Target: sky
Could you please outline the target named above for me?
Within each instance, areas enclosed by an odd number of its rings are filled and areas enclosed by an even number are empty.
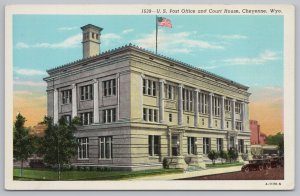
[[[283,131],[283,16],[250,16],[198,15],[191,16],[185,15],[168,15],[167,18],[171,20],[173,28],[158,27],[158,53],[206,70],[250,87],[249,90],[252,94],[250,98],[250,119],[258,120],[262,131],[268,135]],[[13,15],[13,59],[14,117],[20,111],[27,119],[26,126],[33,126],[40,122],[47,113],[46,96],[46,84],[42,79],[47,76],[46,70],[77,60],[82,58],[81,31],[80,27],[90,23],[103,28],[101,36],[101,52],[132,43],[149,50],[155,52],[155,16],[125,15],[94,15],[90,16],[70,15]]]

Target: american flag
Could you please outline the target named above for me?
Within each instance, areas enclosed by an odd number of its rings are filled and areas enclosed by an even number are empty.
[[[158,20],[158,24],[159,26],[163,26],[168,28],[172,28],[172,25],[171,20],[168,19],[163,17],[158,17],[157,20]]]

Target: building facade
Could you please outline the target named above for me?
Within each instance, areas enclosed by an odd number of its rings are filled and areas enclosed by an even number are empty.
[[[164,56],[158,55],[131,44],[100,54],[100,38],[102,29],[93,25],[82,26],[83,34],[83,59],[47,71],[49,76],[44,79],[47,83],[48,116],[53,117],[55,123],[62,117],[69,119],[79,115],[82,123],[75,134],[79,143],[78,152],[73,161],[74,165],[84,165],[110,167],[118,169],[134,170],[161,168],[164,157],[171,159],[174,167],[185,167],[186,162],[200,165],[207,159],[207,155],[210,150],[226,150],[230,148],[237,148],[240,154],[250,152],[249,108],[248,110],[249,96],[248,87],[200,69]]]
[[[266,135],[260,131],[260,126],[257,120],[250,120],[250,124],[251,138],[250,136],[251,145],[259,144],[264,145],[266,142]]]

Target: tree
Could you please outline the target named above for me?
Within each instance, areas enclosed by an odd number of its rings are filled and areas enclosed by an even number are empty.
[[[284,134],[280,132],[279,132],[275,135],[271,135],[267,136],[266,141],[267,144],[272,145],[276,145],[278,146],[279,154],[282,155],[283,155],[284,151]]]
[[[234,162],[238,157],[238,153],[236,149],[234,148],[230,148],[228,152],[228,157],[230,161],[230,164],[233,160]]]
[[[227,151],[221,150],[219,154],[219,156],[221,159],[222,164],[223,164],[225,159],[225,162],[228,158],[228,154]]]
[[[74,131],[76,131],[76,126],[79,122],[79,120],[76,116],[69,124],[65,118],[61,118],[58,123],[59,124],[54,124],[51,117],[45,117],[44,122],[47,127],[45,131],[45,134],[41,141],[42,144],[41,151],[44,156],[44,162],[53,166],[57,166],[58,170],[58,181],[61,177],[61,165],[69,163],[71,158],[75,155],[76,151],[77,144],[76,139],[74,136]]]
[[[21,161],[20,174],[21,177],[23,174],[23,164],[31,155],[33,151],[32,143],[32,139],[29,133],[29,129],[24,126],[26,119],[20,113],[16,116],[16,120],[14,124],[13,141],[13,156],[16,160]]]
[[[212,150],[208,153],[208,157],[212,162],[214,166],[215,162],[215,161],[219,156],[218,152],[214,151],[216,150]]]

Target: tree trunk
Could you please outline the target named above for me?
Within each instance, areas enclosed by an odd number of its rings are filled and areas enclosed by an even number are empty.
[[[23,175],[23,160],[21,160],[20,174],[21,178]]]
[[[60,162],[58,165],[58,179],[60,182],[61,178],[61,173]]]

